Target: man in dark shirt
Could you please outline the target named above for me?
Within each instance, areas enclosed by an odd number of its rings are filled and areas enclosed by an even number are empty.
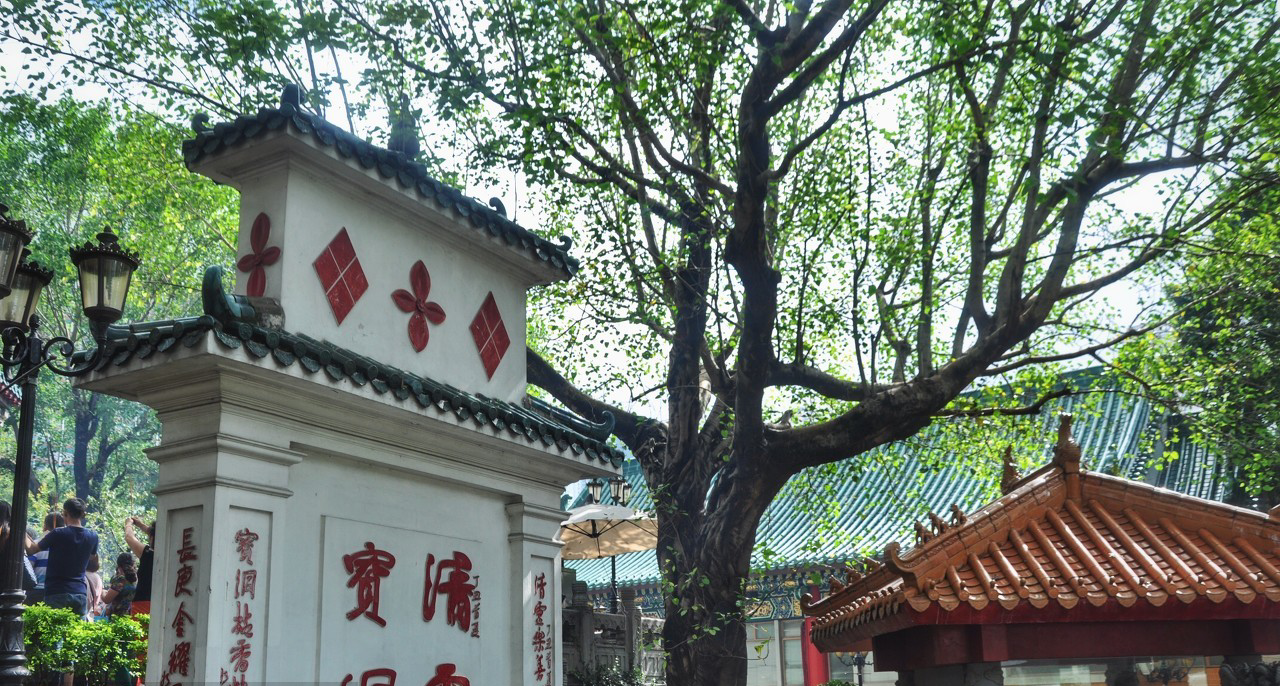
[[[87,509],[85,502],[78,498],[70,498],[63,504],[63,516],[67,525],[48,532],[37,544],[28,537],[26,543],[27,552],[33,554],[45,550],[49,551],[45,588],[45,603],[52,608],[68,608],[81,617],[86,614],[88,589],[85,579],[85,573],[90,560],[98,557],[98,537],[96,533],[81,526]]]

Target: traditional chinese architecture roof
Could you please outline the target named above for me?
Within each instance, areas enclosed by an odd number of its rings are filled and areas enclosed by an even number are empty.
[[[753,567],[775,574],[838,565],[872,551],[882,551],[890,543],[911,534],[911,519],[931,510],[944,513],[954,504],[971,511],[990,501],[993,487],[988,479],[976,477],[971,466],[947,444],[947,435],[931,426],[910,441],[896,442],[860,459],[867,464],[853,480],[845,470],[818,470],[797,478],[772,502],[756,536],[761,548],[753,560]],[[1231,466],[1222,457],[1181,435],[1174,441],[1153,444],[1149,438],[1172,433],[1178,419],[1155,410],[1148,401],[1123,393],[1093,393],[1059,399],[1047,408],[1040,430],[1052,433],[1057,412],[1075,412],[1074,428],[1091,470],[1115,474],[1204,499],[1226,501],[1232,490]],[[639,587],[647,611],[660,608],[659,569],[655,552],[623,554],[616,558],[619,585]],[[565,561],[593,589],[605,589],[611,580],[609,559]],[[639,465],[632,459],[623,464],[623,477],[633,485],[632,505],[641,509],[652,508],[651,497]],[[1147,466],[1152,456],[1169,452],[1177,457],[1157,470]],[[840,503],[838,508],[828,513],[812,507],[817,499]],[[817,531],[828,531],[820,548],[814,546]],[[1037,461],[1047,461],[1052,455],[1048,445]],[[774,555],[766,558],[764,547]]]
[[[831,594],[804,608],[814,619],[813,640],[822,650],[841,650],[875,637],[919,627],[1034,624],[1266,619],[1280,619],[1280,511],[1267,514],[1227,505],[1080,468],[1081,449],[1070,437],[1070,418],[1064,416],[1052,463],[1021,479],[1007,472],[1003,497],[970,515],[955,507],[947,519],[930,513],[928,524],[916,524],[917,544],[905,553],[896,542],[885,547],[884,560],[831,583]]]
[[[365,170],[373,171],[385,182],[416,194],[420,200],[444,211],[454,213],[472,226],[476,240],[524,253],[571,277],[579,270],[579,261],[569,256],[569,240],[562,237],[559,245],[535,234],[507,218],[499,202],[490,207],[431,177],[424,166],[399,152],[380,147],[356,137],[322,118],[303,109],[298,87],[290,86],[285,89],[279,108],[261,108],[256,114],[239,116],[234,121],[220,123],[209,129],[199,117],[195,124],[196,137],[183,143],[183,158],[189,169],[205,158],[257,139],[276,134],[293,136],[334,152],[339,157]]]
[[[109,327],[104,353],[97,365],[98,371],[192,347],[211,336],[225,350],[242,350],[251,358],[259,360],[269,358],[283,367],[299,367],[307,374],[330,383],[372,388],[375,393],[403,401],[412,401],[424,414],[445,416],[519,440],[565,450],[614,467],[622,465],[623,453],[605,443],[612,429],[612,422],[596,424],[532,398],[522,405],[472,393],[391,367],[337,346],[259,323],[262,318],[243,296],[231,296],[222,289],[222,268],[212,267],[206,271],[203,290],[204,312],[201,316]]]

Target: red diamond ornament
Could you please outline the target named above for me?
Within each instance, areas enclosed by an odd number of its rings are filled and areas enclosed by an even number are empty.
[[[369,285],[351,242],[345,226],[326,247],[313,264],[325,290],[326,297],[337,320],[339,326],[361,297],[368,289]]]
[[[506,352],[510,346],[510,340],[492,292],[490,292],[471,323],[470,328],[488,378],[491,379]]]

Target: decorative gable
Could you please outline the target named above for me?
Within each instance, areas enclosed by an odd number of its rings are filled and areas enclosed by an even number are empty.
[[[430,178],[420,164],[352,136],[300,107],[296,89],[290,88],[279,106],[201,131],[183,146],[189,168],[241,192],[241,225],[235,293],[278,300],[287,329],[476,394],[517,402],[525,396],[525,293],[529,287],[567,278],[578,268],[564,244],[556,245],[507,220],[499,202],[487,207]]]

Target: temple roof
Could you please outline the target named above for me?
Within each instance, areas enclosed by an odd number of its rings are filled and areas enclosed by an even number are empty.
[[[911,534],[911,518],[931,509],[942,512],[954,504],[971,511],[990,501],[993,492],[990,480],[975,476],[972,465],[951,446],[947,434],[934,425],[908,441],[896,442],[857,459],[866,465],[855,470],[812,470],[795,478],[770,505],[757,534],[758,547],[752,563],[754,569],[784,571],[840,564]],[[1058,411],[1075,413],[1074,427],[1091,469],[1141,480],[1189,495],[1221,501],[1231,496],[1231,467],[1227,461],[1174,429],[1177,419],[1161,413],[1144,399],[1119,392],[1069,396],[1055,400],[1045,411],[1040,430],[1052,433]],[[619,585],[658,589],[659,569],[654,551],[623,554],[616,558]],[[600,590],[610,584],[610,559],[565,561],[577,574],[577,578]],[[632,507],[652,509],[650,493],[638,463],[629,459],[623,466],[623,476],[633,487]],[[1152,457],[1168,453],[1177,457],[1156,470],[1148,466]],[[1042,464],[1051,458],[1051,445],[1029,461]],[[1177,441],[1150,444],[1149,437],[1177,434]],[[820,499],[839,504],[834,510],[813,507]],[[585,503],[585,491],[565,507]],[[1078,373],[1098,377],[1097,370]]]
[[[103,352],[95,369],[100,371],[192,347],[211,336],[225,350],[243,350],[251,360],[270,360],[283,367],[297,367],[320,382],[371,388],[376,394],[411,403],[425,415],[448,416],[461,424],[553,450],[567,451],[613,468],[621,466],[624,454],[606,443],[613,426],[612,421],[596,424],[532,398],[522,405],[466,391],[392,367],[327,342],[281,330],[263,322],[271,318],[255,310],[249,298],[227,294],[222,287],[222,268],[212,267],[206,271],[203,290],[204,314],[197,317],[109,326]],[[255,299],[260,307],[264,299]]]
[[[904,553],[896,542],[886,546],[883,564],[850,572],[845,582],[833,581],[831,595],[805,606],[805,613],[814,617],[813,642],[827,650],[919,625],[1226,618],[1280,617],[1280,512],[1259,513],[1080,468],[1081,449],[1070,438],[1070,420],[1064,417],[1052,463],[1022,479],[1007,479],[1002,498],[967,516],[957,507],[948,521],[931,513],[929,525],[917,524],[917,545]]]
[[[385,182],[408,192],[415,192],[419,200],[444,211],[454,213],[473,228],[475,239],[523,253],[568,277],[579,271],[579,261],[568,254],[569,240],[562,237],[559,245],[535,234],[507,218],[499,203],[490,207],[431,177],[424,166],[399,152],[380,147],[359,138],[318,116],[303,109],[297,86],[286,87],[279,108],[261,108],[257,113],[239,116],[234,121],[220,123],[208,129],[200,117],[195,122],[196,137],[184,142],[182,147],[185,164],[190,168],[207,158],[254,140],[278,133],[295,137],[322,149],[331,149],[337,156],[362,169],[373,171]]]

